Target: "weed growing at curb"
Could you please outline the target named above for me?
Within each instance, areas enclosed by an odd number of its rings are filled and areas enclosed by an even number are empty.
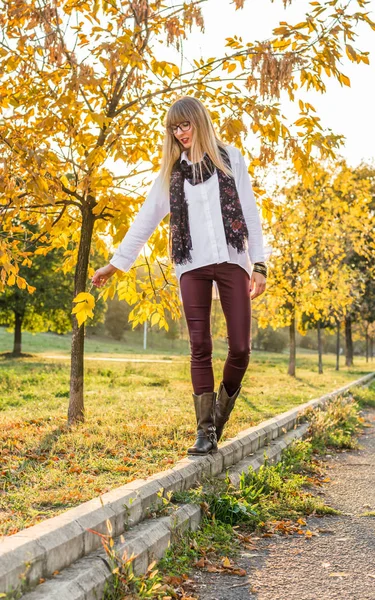
[[[169,515],[177,508],[176,505],[171,503],[172,492],[168,492],[164,496],[164,489],[160,489],[157,493],[159,500],[158,502],[149,506],[146,510],[145,519],[155,519],[160,517]]]
[[[25,571],[20,576],[20,584],[17,590],[10,590],[6,593],[0,593],[0,599],[7,600],[20,600],[23,596],[25,594],[30,591],[30,587],[27,582],[27,573],[30,568],[30,563],[25,564]]]
[[[165,576],[172,577],[182,576],[188,572],[192,565],[198,562],[201,558],[223,556],[235,557],[240,545],[232,526],[221,522],[207,514],[204,514],[199,528],[197,531],[188,530],[182,534],[177,534],[174,541],[158,564],[160,570]]]
[[[320,454],[325,453],[327,449],[354,449],[358,447],[358,443],[355,436],[361,427],[363,421],[359,415],[360,407],[350,394],[349,396],[340,397],[333,399],[326,407],[315,410],[306,415],[309,421],[309,436],[313,451]]]
[[[232,485],[227,478],[218,490],[217,481],[209,481],[197,488],[186,492],[175,493],[173,497],[174,501],[187,503],[191,502],[205,506],[208,514],[218,522],[232,526],[246,525],[246,529],[254,532],[258,530],[266,530],[268,522],[272,520],[295,519],[303,515],[318,514],[338,514],[335,510],[324,504],[321,498],[313,495],[305,489],[311,485],[311,480],[303,471],[308,464],[308,473],[317,472],[317,468],[311,461],[311,448],[308,442],[297,440],[282,455],[281,461],[273,465],[267,459],[257,472],[251,467],[241,475],[238,489]]]
[[[362,409],[367,407],[371,408],[375,408],[375,383],[373,383],[368,386],[363,387],[359,386],[353,387],[351,393],[354,399],[359,405]]]

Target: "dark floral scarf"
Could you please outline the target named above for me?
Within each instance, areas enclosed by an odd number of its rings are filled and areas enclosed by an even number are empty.
[[[185,178],[192,185],[207,181],[214,173],[216,168],[209,156],[205,153],[201,162],[190,166],[187,161],[178,159],[173,167],[170,182],[170,222],[169,245],[170,255],[174,263],[182,265],[192,261],[191,253],[192,245],[188,216],[188,206],[184,191],[184,182]],[[237,249],[241,253],[246,250],[245,239],[249,236],[234,178],[228,176],[222,170],[217,169],[219,185],[221,209],[227,244]],[[230,167],[230,161],[227,151],[220,147],[218,147],[225,163]]]

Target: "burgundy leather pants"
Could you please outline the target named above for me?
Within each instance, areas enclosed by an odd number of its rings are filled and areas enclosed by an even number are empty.
[[[251,350],[251,315],[250,278],[248,273],[240,266],[234,263],[225,262],[220,264],[215,263],[188,271],[182,274],[180,280],[181,296],[189,333],[191,353],[191,375],[194,393],[199,394],[214,391],[214,377],[212,365],[212,353],[213,347],[211,331],[211,312],[213,279],[217,282],[220,299],[227,326],[228,354],[224,367],[223,376],[223,381],[228,394],[232,395],[240,385],[249,363]]]

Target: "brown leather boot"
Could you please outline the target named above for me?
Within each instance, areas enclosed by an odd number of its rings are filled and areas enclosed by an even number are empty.
[[[187,450],[188,454],[193,455],[204,455],[216,452],[217,450],[217,443],[215,427],[215,414],[216,392],[207,392],[199,395],[193,394],[194,403],[197,423],[197,438],[195,444]]]
[[[229,396],[222,381],[220,384],[219,389],[217,394],[217,398],[215,410],[215,421],[217,441],[221,438],[224,426],[228,420],[231,413],[235,404],[235,402],[240,392],[242,386],[240,385],[236,392],[231,396]]]

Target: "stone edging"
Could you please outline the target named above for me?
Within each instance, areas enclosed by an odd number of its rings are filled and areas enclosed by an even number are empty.
[[[130,557],[134,553],[133,571],[137,575],[145,573],[149,565],[163,556],[169,545],[174,539],[175,535],[188,529],[195,530],[199,527],[201,516],[201,507],[193,504],[187,504],[179,507],[171,516],[143,522],[126,534],[125,541],[117,540],[115,546],[117,555]],[[97,551],[88,556],[82,558],[54,578],[39,586],[33,591],[22,596],[23,600],[97,600],[103,597],[106,584],[112,576],[111,570],[107,565],[107,558],[104,551]],[[256,472],[264,462],[266,455],[270,464],[279,461],[283,449],[290,445],[293,440],[302,437],[308,428],[308,423],[304,423],[298,427],[285,434],[279,439],[274,440],[266,447],[261,448],[229,469],[227,473],[234,486],[238,487],[241,473],[248,470],[251,465]],[[219,477],[227,477],[224,472]]]
[[[188,457],[178,462],[173,468],[156,474],[146,479],[137,480],[113,490],[66,512],[1,540],[0,545],[0,592],[6,592],[17,587],[28,563],[27,581],[31,586],[37,584],[41,578],[51,577],[56,571],[61,571],[99,548],[101,544],[100,537],[90,530],[107,535],[110,522],[113,537],[118,538],[126,530],[137,525],[147,517],[148,512],[162,503],[162,496],[172,491],[187,490],[203,476],[215,477],[258,451],[295,427],[298,419],[306,409],[313,409],[355,386],[365,384],[375,377],[375,372],[370,374],[318,399],[314,399],[244,431],[221,445],[217,454],[205,457]]]
[[[161,558],[176,535],[188,529],[195,530],[199,527],[201,516],[201,508],[192,504],[186,504],[181,506],[169,516],[143,522],[127,533],[125,539],[117,540],[116,547],[116,555],[130,557],[134,554],[133,570],[135,574],[145,573],[148,567],[153,561]],[[60,574],[40,585],[33,591],[22,596],[23,600],[99,600],[103,595],[106,583],[112,576],[111,569],[107,561],[108,558],[103,550],[98,550],[87,556],[83,557],[67,568]]]

